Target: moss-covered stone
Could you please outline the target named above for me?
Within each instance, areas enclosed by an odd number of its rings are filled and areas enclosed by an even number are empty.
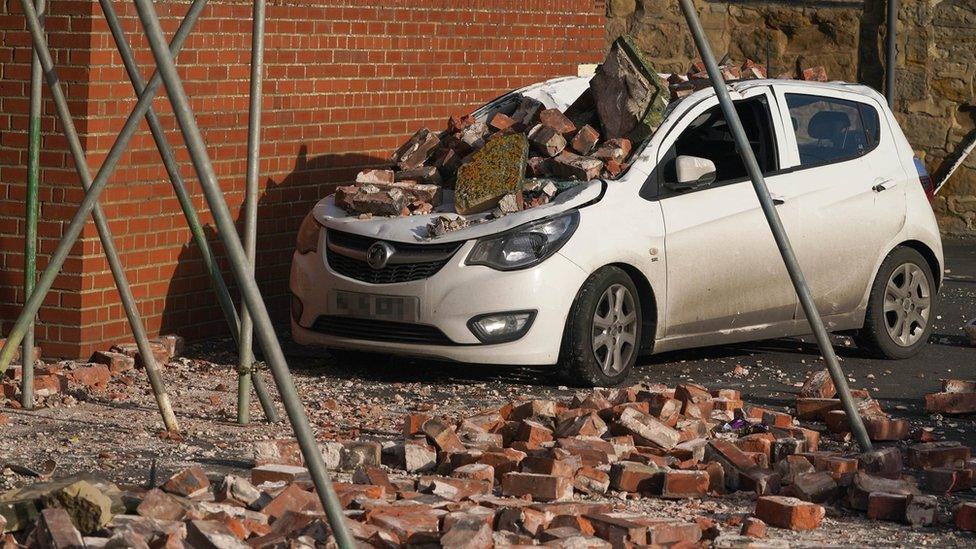
[[[653,133],[662,122],[670,94],[667,85],[640,52],[629,37],[625,36],[615,40],[605,60],[598,69],[590,84],[605,138],[628,138],[635,143],[639,143]]]
[[[524,134],[514,134],[489,140],[483,149],[474,154],[471,160],[459,168],[458,173],[455,194],[456,209],[459,214],[466,215],[483,212],[494,208],[503,196],[520,188],[524,180],[524,172],[528,151],[528,142]]]

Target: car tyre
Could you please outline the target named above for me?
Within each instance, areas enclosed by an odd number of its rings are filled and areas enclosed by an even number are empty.
[[[585,281],[571,307],[564,333],[560,356],[561,373],[566,383],[576,386],[588,386],[611,387],[623,383],[632,371],[640,349],[642,317],[639,294],[631,278],[620,268],[609,266],[598,270]]]
[[[857,332],[854,339],[860,348],[875,357],[890,359],[905,359],[916,355],[927,342],[936,316],[937,290],[934,276],[928,263],[919,252],[910,248],[900,247],[892,251],[882,264],[871,289],[863,328]]]

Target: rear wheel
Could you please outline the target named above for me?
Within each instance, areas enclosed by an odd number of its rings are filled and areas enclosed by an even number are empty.
[[[642,318],[638,292],[632,280],[624,271],[616,267],[604,267],[593,274],[585,281],[571,308],[563,338],[560,361],[564,377],[569,384],[587,386],[615,386],[626,380],[636,362],[641,339]]]
[[[903,359],[916,355],[925,344],[932,330],[932,322],[935,318],[936,288],[934,276],[927,262],[918,251],[910,248],[897,248],[883,261],[871,290],[864,325],[855,338],[860,348],[876,356],[891,359]]]

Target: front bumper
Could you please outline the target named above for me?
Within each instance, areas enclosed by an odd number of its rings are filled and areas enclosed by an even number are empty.
[[[320,231],[318,251],[301,255],[296,252],[293,257],[290,280],[290,290],[302,303],[302,314],[297,320],[292,315],[292,332],[294,340],[301,344],[441,359],[469,363],[509,365],[551,365],[557,362],[565,323],[570,307],[587,274],[575,264],[557,253],[536,267],[520,271],[500,272],[484,266],[468,266],[463,263],[475,242],[468,242],[435,274],[425,279],[395,284],[370,284],[338,274],[329,267],[325,258],[325,231]],[[435,345],[379,341],[329,335],[311,329],[319,315],[329,315],[329,293],[336,290],[392,296],[411,296],[419,298],[418,324],[437,327],[453,344]],[[468,320],[481,314],[530,309],[538,311],[532,326],[522,338],[508,343],[482,344],[469,329]]]

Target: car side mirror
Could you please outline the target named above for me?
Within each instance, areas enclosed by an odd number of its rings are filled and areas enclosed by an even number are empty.
[[[683,155],[676,157],[675,166],[676,182],[668,182],[667,186],[673,190],[678,191],[684,191],[700,189],[708,186],[715,182],[717,177],[716,168],[714,162],[705,158]]]

